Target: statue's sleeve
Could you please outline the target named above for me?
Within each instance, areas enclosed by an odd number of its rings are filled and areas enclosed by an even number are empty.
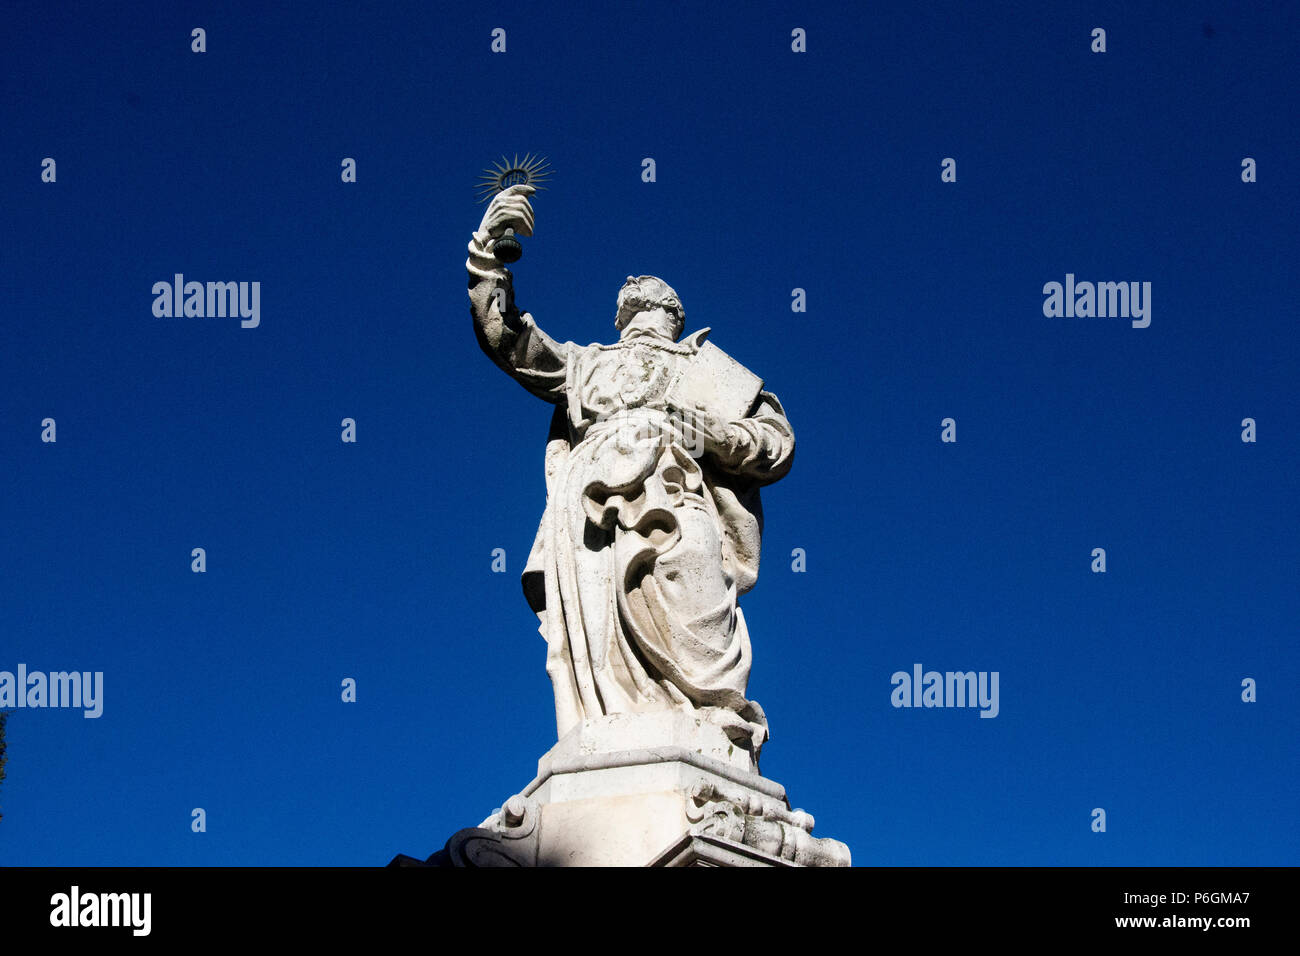
[[[572,343],[558,343],[538,327],[530,314],[520,312],[515,305],[511,273],[488,250],[491,237],[476,231],[470,243],[467,263],[469,296],[477,340],[490,359],[533,394],[550,402],[557,403],[564,399],[569,356]]]
[[[760,484],[775,482],[787,474],[792,464],[795,446],[793,430],[777,397],[771,392],[761,391],[750,414],[746,417],[729,423],[732,427],[728,447],[717,455],[718,462],[727,472],[752,479]]]

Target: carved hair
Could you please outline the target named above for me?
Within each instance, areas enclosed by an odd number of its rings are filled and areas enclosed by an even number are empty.
[[[678,336],[685,327],[685,316],[684,309],[675,291],[663,280],[653,276],[644,275],[637,277],[629,276],[618,295],[615,325],[620,332],[637,313],[662,308],[676,317]]]

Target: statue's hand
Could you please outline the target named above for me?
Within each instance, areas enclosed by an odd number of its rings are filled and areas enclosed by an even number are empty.
[[[500,238],[508,227],[520,235],[529,236],[533,234],[534,213],[528,198],[537,188],[526,184],[519,184],[510,187],[497,194],[491,201],[479,227],[479,233],[494,239]]]
[[[707,452],[725,460],[730,457],[736,447],[738,428],[713,415],[705,406],[698,404],[689,409],[673,409],[673,413],[681,423],[683,442],[694,458]]]

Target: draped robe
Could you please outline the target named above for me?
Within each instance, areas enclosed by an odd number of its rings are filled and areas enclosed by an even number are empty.
[[[709,331],[703,328],[680,342],[647,334],[610,345],[558,343],[515,307],[509,272],[487,253],[487,238],[476,234],[467,264],[476,336],[486,355],[533,394],[555,405],[545,456],[547,502],[521,582],[547,644],[547,671],[553,683],[559,737],[587,717],[668,709],[701,710],[756,753],[769,732],[762,708],[745,696],[751,661],[750,638],[737,598],[755,585],[759,566],[762,516],[759,487],[783,477],[793,462],[794,435],[776,395],[762,390],[747,415],[732,421],[726,446],[706,452],[666,402],[679,362],[689,362]]]

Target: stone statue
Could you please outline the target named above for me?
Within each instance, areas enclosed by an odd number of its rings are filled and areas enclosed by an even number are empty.
[[[620,340],[610,345],[557,342],[516,306],[511,274],[505,265],[523,252],[512,236],[533,234],[532,184],[515,181],[496,193],[468,247],[469,298],[478,342],[492,361],[534,395],[555,406],[545,453],[546,505],[523,575],[523,589],[547,643],[547,670],[554,687],[558,740],[538,761],[537,775],[477,825],[456,831],[441,849],[422,860],[399,853],[389,865],[468,867],[527,866],[849,866],[852,853],[838,840],[813,836],[813,815],[790,805],[784,786],[759,774],[758,755],[769,734],[764,710],[746,696],[751,660],[749,633],[738,600],[758,579],[761,528],[760,487],[783,477],[791,467],[795,439],[780,403],[756,376],[707,340],[707,327],[682,338],[686,313],[674,290],[655,276],[628,277],[618,294],[615,321]],[[494,181],[529,172],[529,158],[494,171]]]
[[[509,229],[526,237],[533,233],[532,185],[514,185],[494,197],[468,247],[469,295],[477,340],[491,360],[531,393],[555,406],[545,456],[547,503],[523,576],[523,589],[548,644],[547,671],[553,683],[559,738],[585,720],[612,715],[678,710],[716,725],[755,761],[769,730],[761,707],[745,695],[751,663],[750,637],[737,599],[756,584],[762,523],[759,488],[784,476],[791,468],[795,439],[780,402],[757,377],[706,341],[707,327],[681,339],[686,313],[673,289],[655,276],[628,277],[618,294],[615,321],[620,341],[610,345],[557,342],[516,306],[511,273],[492,253],[492,243]]]

